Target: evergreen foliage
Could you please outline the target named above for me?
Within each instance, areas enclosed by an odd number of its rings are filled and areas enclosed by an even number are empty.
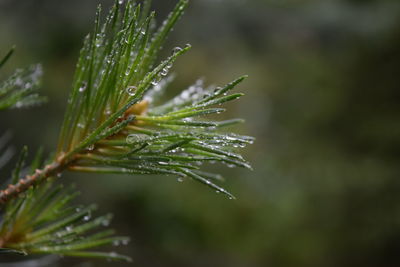
[[[54,185],[54,178],[50,178],[39,187],[30,187],[23,196],[9,201],[5,207],[0,227],[0,245],[3,249],[0,252],[6,252],[24,255],[28,253],[43,254],[52,253],[60,255],[102,258],[121,260],[130,260],[130,258],[113,252],[107,253],[87,250],[101,245],[126,243],[130,240],[126,237],[113,237],[114,231],[109,229],[94,233],[89,233],[94,229],[104,226],[108,226],[112,216],[110,214],[91,219],[96,206],[92,205],[87,207],[75,206],[70,203],[79,193],[73,186],[66,188],[59,184]],[[12,183],[15,183],[24,171],[30,173],[40,170],[41,165],[42,151],[38,152],[27,170],[23,167],[28,151],[25,147],[22,152],[12,175]]]
[[[190,49],[190,45],[175,48],[167,59],[157,62],[157,55],[165,40],[187,5],[187,0],[181,0],[160,27],[156,30],[153,12],[149,12],[150,1],[140,4],[130,0],[125,4],[117,0],[101,25],[101,7],[97,9],[93,33],[86,36],[79,57],[56,153],[43,165],[40,151],[30,165],[25,166],[27,148],[22,151],[6,190],[0,191],[0,200],[3,210],[0,232],[0,252],[26,254],[33,253],[129,260],[129,258],[115,253],[91,251],[96,247],[113,243],[125,243],[129,240],[124,237],[114,237],[112,229],[92,233],[110,221],[111,214],[91,219],[95,206],[77,207],[70,203],[78,193],[73,187],[65,187],[53,182],[64,170],[99,173],[144,174],[158,174],[175,175],[179,180],[190,178],[226,195],[231,199],[235,197],[217,183],[223,179],[220,175],[202,171],[199,166],[205,162],[220,162],[232,167],[252,168],[235,150],[253,142],[251,137],[221,132],[221,128],[243,121],[239,119],[223,121],[205,120],[205,115],[222,113],[224,109],[219,105],[240,98],[242,94],[229,92],[245,79],[245,75],[222,87],[206,86],[200,80],[169,101],[160,104],[158,100],[173,78],[169,73],[176,59]],[[40,66],[35,66],[18,72],[0,86],[0,108],[27,106],[43,102],[44,98],[35,93],[41,72]],[[12,53],[12,49],[0,63],[0,68]],[[3,151],[0,163],[10,157]],[[8,151],[4,142],[0,142],[0,150]]]
[[[45,97],[39,95],[36,91],[40,84],[40,79],[42,74],[42,70],[41,65],[37,64],[24,69],[20,69],[16,70],[14,74],[0,84],[0,111],[9,108],[18,108],[27,107],[35,105],[40,104],[46,101]],[[14,47],[0,60],[0,69],[8,60],[14,52]]]

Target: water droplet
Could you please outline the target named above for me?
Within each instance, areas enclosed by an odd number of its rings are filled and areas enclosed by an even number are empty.
[[[156,76],[151,83],[154,87],[155,86],[160,82],[161,78],[162,77]]]
[[[137,87],[133,86],[130,86],[126,88],[126,92],[130,95],[133,96],[135,94]]]
[[[87,87],[87,83],[86,82],[82,82],[82,83],[79,89],[79,92],[84,92],[85,91]]]
[[[95,43],[96,47],[100,47],[102,45],[103,41],[103,34],[100,33],[96,35],[96,38]]]
[[[92,144],[88,146],[87,149],[87,150],[91,151],[94,150],[94,145]]]
[[[145,35],[146,33],[143,29],[141,32],[142,35]]]
[[[80,123],[78,123],[77,126],[79,128],[84,128],[84,124]]]
[[[83,219],[85,221],[89,221],[91,217],[91,214],[87,214],[89,215],[84,216]]]
[[[126,137],[126,142],[129,144],[131,144],[144,141],[147,139],[147,135],[143,134],[131,134]]]
[[[68,226],[64,229],[68,232],[71,232],[72,231],[72,227],[70,226]]]
[[[183,50],[181,47],[175,47],[174,49],[173,47],[172,54],[175,54]]]
[[[165,76],[168,74],[168,70],[169,69],[165,68],[160,72],[160,75]]]
[[[218,93],[221,89],[220,87],[216,87],[213,91],[214,93]]]
[[[118,0],[118,2],[121,6],[124,2],[124,0]]]
[[[178,177],[177,180],[179,182],[183,182],[184,178],[183,180],[183,177]]]

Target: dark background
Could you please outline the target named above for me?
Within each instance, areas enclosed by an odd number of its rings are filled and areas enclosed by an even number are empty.
[[[113,224],[120,234],[132,236],[132,241],[128,247],[111,248],[132,256],[137,266],[227,266],[231,267],[290,266],[399,266],[400,232],[400,104],[399,78],[400,74],[400,2],[395,0],[284,0],[192,0],[188,10],[168,40],[163,55],[168,55],[175,45],[193,44],[192,51],[179,59],[174,69],[178,76],[171,93],[204,76],[209,84],[223,84],[243,74],[251,77],[236,89],[247,95],[236,103],[229,104],[229,113],[222,116],[246,118],[247,123],[238,127],[234,131],[257,137],[256,143],[245,149],[244,156],[253,163],[254,171],[217,168],[228,179],[224,186],[239,198],[234,202],[190,180],[179,184],[173,177],[140,177],[68,174],[63,176],[65,183],[75,182],[82,193],[79,201],[88,204],[96,201],[100,206],[99,214],[112,211],[115,216]],[[27,110],[8,111],[0,114],[0,132],[12,129],[16,150],[26,143],[35,151],[42,143],[49,152],[55,147],[82,37],[91,30],[97,0],[54,1],[50,0],[0,0],[0,55],[14,44],[18,47],[16,53],[0,74],[2,78],[16,68],[40,61],[44,68],[42,92],[51,99],[47,105]],[[61,259],[59,266],[110,266],[109,262]],[[154,0],[154,6],[160,22],[177,1]],[[112,1],[102,1],[105,11]],[[126,266],[122,263],[111,263],[115,266]]]

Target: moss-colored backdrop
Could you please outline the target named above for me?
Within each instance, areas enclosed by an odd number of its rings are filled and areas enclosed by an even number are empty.
[[[114,226],[120,233],[132,236],[131,244],[121,250],[133,257],[137,266],[224,266],[228,267],[303,266],[399,266],[400,234],[400,16],[400,2],[395,0],[302,0],[192,0],[190,7],[165,46],[164,56],[176,45],[193,44],[192,52],[179,59],[174,69],[178,76],[171,91],[171,95],[201,76],[207,77],[207,82],[222,84],[246,73],[251,77],[237,89],[246,93],[245,97],[229,106],[227,117],[240,116],[248,121],[236,131],[257,137],[256,143],[247,149],[245,155],[253,163],[254,171],[217,168],[228,178],[225,186],[238,196],[238,200],[230,201],[194,182],[179,183],[172,177],[122,177],[70,174],[64,176],[65,183],[75,182],[82,192],[81,201],[87,203],[98,202],[103,213],[111,211],[115,214]],[[1,0],[0,5],[0,53],[4,53],[13,44],[17,45],[16,54],[0,75],[3,77],[16,67],[40,61],[44,68],[43,92],[51,101],[41,108],[0,113],[0,131],[13,130],[16,149],[27,143],[34,150],[42,143],[48,151],[54,148],[82,37],[91,29],[97,0],[54,1],[50,0]],[[61,259],[58,266],[108,266],[108,262]],[[176,2],[172,0],[153,0],[160,21]],[[111,1],[101,1],[107,8]]]

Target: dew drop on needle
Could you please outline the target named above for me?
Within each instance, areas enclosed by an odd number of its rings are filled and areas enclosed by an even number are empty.
[[[166,76],[168,74],[168,70],[169,69],[166,68],[162,69],[163,70],[159,73],[163,76]]]
[[[137,88],[134,86],[130,86],[126,88],[126,92],[130,95],[133,96],[135,93]]]
[[[175,54],[183,50],[181,47],[175,47],[174,49],[173,47],[172,54]]]
[[[87,83],[86,82],[82,82],[82,83],[79,89],[79,92],[84,92],[85,91],[87,87]]]

